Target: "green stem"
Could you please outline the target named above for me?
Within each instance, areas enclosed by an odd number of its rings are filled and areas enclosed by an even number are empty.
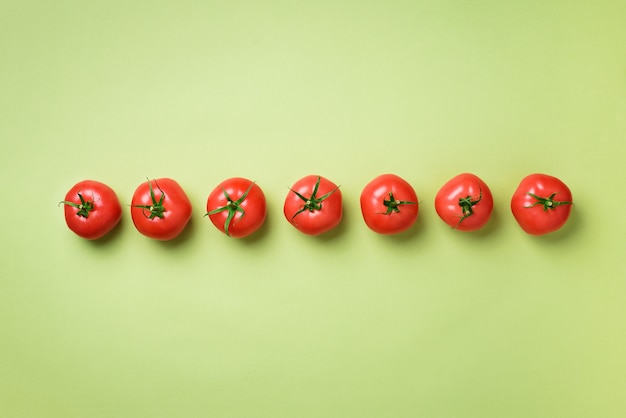
[[[482,189],[479,189],[479,195],[478,199],[474,200],[469,195],[464,198],[459,198],[459,205],[462,209],[463,214],[454,228],[458,228],[462,221],[469,217],[473,215],[473,206],[480,202],[482,199]]]
[[[527,193],[536,200],[538,200],[529,206],[526,206],[526,208],[530,208],[538,205],[542,205],[544,211],[548,211],[550,209],[556,209],[556,207],[563,205],[570,205],[574,202],[564,201],[555,201],[554,198],[557,193],[558,192],[554,192],[549,197],[545,198],[540,197],[532,193]]]
[[[322,178],[318,176],[316,183],[312,192],[311,196],[308,198],[304,196],[298,192],[292,189],[289,189],[305,202],[302,208],[299,210],[292,216],[291,221],[293,221],[296,216],[303,212],[307,211],[311,212],[318,211],[322,209],[322,202],[335,192],[340,187],[337,187],[329,192],[320,197],[316,197],[317,193],[321,179]]]
[[[383,205],[387,208],[386,212],[380,212],[380,214],[389,215],[393,212],[400,213],[399,206],[403,205],[412,204],[410,205],[417,204],[417,202],[405,201],[396,200],[393,195],[393,192],[388,192],[389,200],[385,199],[383,201]]]
[[[80,217],[88,218],[89,214],[94,208],[93,201],[86,201],[83,197],[79,191],[77,194],[81,202],[80,204],[68,201],[63,201],[58,204],[63,204],[68,205],[75,208],[79,209],[75,214]]]
[[[247,197],[248,194],[254,185],[253,181],[240,198],[235,201],[234,202],[225,189],[222,189],[224,195],[228,202],[225,206],[212,210],[205,214],[205,216],[211,215],[223,212],[228,210],[228,215],[225,221],[224,226],[224,231],[230,238],[229,227],[237,213],[241,213],[240,221],[245,215],[245,210],[240,206]]]
[[[151,205],[138,205],[132,206],[143,209],[143,213],[146,218],[153,219],[156,217],[163,219],[166,211],[165,207],[163,205],[165,194],[156,181],[154,181],[158,189],[161,193],[160,199],[157,202],[152,185],[149,179],[148,180],[150,195],[152,203]],[[146,213],[147,210],[148,216]]]

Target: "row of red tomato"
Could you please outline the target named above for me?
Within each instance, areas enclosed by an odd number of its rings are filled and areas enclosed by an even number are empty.
[[[171,240],[181,233],[191,218],[192,206],[182,187],[173,179],[161,178],[141,183],[134,193],[130,208],[132,220],[137,230],[144,235],[157,240]],[[558,178],[544,174],[531,174],[522,180],[511,199],[512,214],[523,230],[532,235],[543,235],[560,229],[567,222],[573,202],[570,189]],[[266,197],[256,182],[237,177],[224,180],[208,195],[206,215],[219,230],[231,237],[245,237],[257,231],[265,221],[267,213]],[[405,231],[415,223],[418,215],[418,200],[415,190],[407,181],[393,174],[383,174],[370,181],[361,192],[360,205],[364,221],[370,229],[381,234],[395,234]],[[284,215],[288,222],[305,234],[318,235],[335,228],[342,219],[342,195],[339,186],[322,176],[310,175],[297,181],[290,189],[284,203]],[[115,192],[109,186],[97,181],[85,180],[78,183],[67,192],[64,202],[67,226],[78,235],[87,239],[97,239],[107,234],[121,219],[122,209]],[[493,207],[492,193],[486,183],[474,174],[464,173],[454,177],[444,184],[435,196],[435,209],[442,220],[453,228],[462,231],[473,231],[482,228],[490,219]]]

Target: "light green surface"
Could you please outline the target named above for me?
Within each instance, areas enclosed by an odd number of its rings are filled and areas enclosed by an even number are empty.
[[[10,418],[43,417],[481,417],[626,417],[626,283],[624,198],[626,118],[626,3],[620,1],[519,1],[264,2],[6,1],[0,2],[0,188],[3,198],[0,225],[0,416]],[[147,177],[175,177],[187,191],[196,211],[183,238],[167,244],[152,241],[135,232],[127,208],[134,188]],[[566,229],[539,239],[525,235],[509,213],[509,198],[521,178],[534,171],[557,175],[571,187],[576,205]],[[203,216],[206,196],[222,179],[241,175],[256,180],[270,200],[267,225],[250,240],[226,239]],[[322,174],[342,185],[346,217],[338,231],[317,239],[300,234],[283,219],[282,204],[288,186],[306,174]],[[357,205],[360,191],[369,180],[385,171],[401,175],[414,185],[422,205],[416,228],[398,237],[377,236],[366,228]],[[67,229],[58,203],[73,184],[89,177],[113,186],[126,208],[121,226],[103,242],[82,241]],[[484,233],[466,234],[452,231],[437,218],[432,198],[447,179],[463,171],[475,172],[489,184],[495,197],[495,215]]]

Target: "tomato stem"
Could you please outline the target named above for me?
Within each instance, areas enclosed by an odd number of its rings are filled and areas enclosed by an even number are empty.
[[[320,197],[316,197],[321,179],[320,175],[318,177],[312,193],[309,199],[293,189],[289,189],[305,202],[302,208],[299,210],[292,216],[291,221],[293,221],[296,216],[303,212],[307,211],[311,212],[318,211],[322,209],[322,202],[325,200],[336,191],[338,190],[339,186],[327,193]]]
[[[241,220],[245,215],[245,210],[242,208],[240,206],[247,197],[248,194],[254,185],[253,181],[240,198],[235,201],[234,202],[225,189],[222,188],[223,193],[228,202],[225,206],[218,208],[208,212],[204,216],[216,214],[224,211],[228,211],[228,215],[225,221],[224,226],[224,231],[230,238],[229,227],[237,213],[241,213],[241,217],[238,219]]]
[[[152,205],[138,205],[132,206],[143,209],[143,213],[145,217],[152,220],[156,217],[163,219],[164,217],[164,213],[166,210],[163,205],[165,194],[161,188],[158,185],[157,181],[155,179],[154,181],[157,187],[161,194],[159,201],[157,201],[154,192],[152,185],[148,178],[148,183],[150,192],[150,196],[152,201]],[[148,211],[149,215],[146,215],[146,211]]]
[[[387,208],[386,212],[379,212],[379,214],[389,215],[394,212],[399,213],[400,212],[399,207],[401,205],[414,204],[418,204],[417,202],[407,201],[396,200],[393,195],[393,192],[390,191],[388,194],[389,196],[389,200],[385,199],[383,201],[383,205]]]
[[[459,203],[458,203],[462,210],[463,215],[462,216],[454,227],[454,228],[458,228],[462,221],[469,217],[473,215],[473,206],[480,202],[482,199],[482,189],[479,189],[479,196],[477,200],[472,200],[472,197],[468,195],[467,197],[463,198],[459,198]]]
[[[556,207],[563,205],[573,204],[573,202],[565,201],[555,201],[554,198],[558,192],[552,193],[549,197],[545,198],[540,197],[534,194],[529,192],[528,194],[532,197],[537,200],[537,201],[530,205],[524,208],[529,208],[533,207],[537,205],[542,205],[544,211],[548,211],[550,209],[556,209]]]
[[[79,191],[77,194],[81,202],[80,204],[68,201],[63,201],[59,203],[59,205],[63,204],[71,206],[75,208],[79,209],[75,214],[80,217],[88,218],[89,214],[94,208],[93,201],[86,201],[83,197]]]

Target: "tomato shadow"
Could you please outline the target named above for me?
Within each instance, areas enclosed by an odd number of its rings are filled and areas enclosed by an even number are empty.
[[[481,229],[472,231],[463,231],[457,230],[452,227],[448,228],[454,233],[459,234],[465,239],[472,240],[478,240],[482,241],[488,237],[492,237],[496,235],[499,230],[501,230],[502,224],[502,213],[494,208],[491,215],[490,219],[488,221]]]
[[[493,209],[491,217],[485,226],[478,231],[474,231],[476,236],[484,237],[493,235],[501,228],[502,224],[502,215],[500,211]]]
[[[114,227],[111,231],[104,236],[98,239],[94,240],[90,240],[89,242],[92,246],[99,247],[105,247],[111,245],[111,243],[116,241],[120,236],[122,234],[123,228],[124,219],[122,218]]]
[[[539,236],[530,236],[533,238],[549,244],[562,242],[570,239],[578,233],[584,228],[584,213],[582,214],[574,207],[567,222],[558,230],[548,234]]]
[[[244,245],[248,245],[249,246],[254,245],[261,241],[263,241],[271,230],[271,225],[273,221],[271,216],[266,216],[264,223],[252,234],[245,237],[237,238],[230,238],[238,241]]]
[[[501,229],[502,223],[502,213],[494,208],[494,209],[488,222],[480,229],[476,231],[470,231],[469,233],[470,235],[482,238],[489,236],[493,236],[497,231]]]
[[[379,235],[381,239],[392,242],[399,245],[405,245],[410,242],[414,242],[418,237],[424,235],[424,224],[421,213],[415,221],[413,225],[406,230],[399,233],[393,234],[378,234],[373,231],[369,231],[374,234]]]
[[[328,243],[336,241],[345,235],[346,230],[350,228],[353,221],[350,209],[347,210],[346,205],[345,200],[343,204],[342,214],[342,218],[339,224],[334,228],[329,231],[313,237],[316,240],[323,243]]]
[[[192,217],[183,230],[176,238],[166,241],[156,241],[161,245],[165,247],[173,248],[177,248],[182,246],[189,242],[196,235],[197,229],[201,227],[194,218],[193,215]]]

